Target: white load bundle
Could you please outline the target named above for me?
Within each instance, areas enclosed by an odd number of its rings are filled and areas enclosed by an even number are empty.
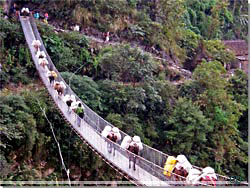
[[[79,103],[82,103],[79,101],[73,101],[70,108],[72,109],[70,110],[74,110],[78,107]],[[84,108],[84,106],[82,105],[83,110]]]
[[[121,144],[121,148],[126,149],[124,150],[128,149],[130,142],[131,144],[132,138],[130,136],[126,135],[123,139],[122,143]]]
[[[70,96],[71,95],[68,94],[64,95],[63,100],[66,104],[66,100],[67,102],[70,98]]]
[[[41,66],[45,68],[45,65],[48,65],[48,62],[46,58],[40,58],[39,57],[38,62]]]
[[[64,89],[66,89],[66,86],[63,81],[60,81],[60,86]]]
[[[119,129],[117,127],[113,127],[112,130],[112,131],[117,138],[116,142],[121,140],[121,134],[119,133]]]
[[[182,166],[189,174],[189,172],[192,168],[192,165],[191,164],[184,155],[178,155],[176,159],[177,159],[178,162],[177,163],[175,167],[175,168],[180,169]]]
[[[139,151],[140,151],[144,148],[143,147],[141,140],[139,136],[134,136],[130,145],[135,145],[135,144],[139,147]]]
[[[40,45],[41,47],[41,42],[38,40],[33,40],[32,45],[36,50],[39,50]]]
[[[75,95],[70,95],[70,99],[73,101],[76,101]]]
[[[50,71],[46,65],[45,65],[44,69],[47,76],[49,71],[50,73]]]
[[[40,58],[46,58],[46,55],[44,51],[37,51],[36,57],[39,59]]]
[[[206,176],[210,176],[208,177],[213,178],[217,180],[217,177],[213,168],[209,167],[207,167],[202,170],[202,174],[200,178],[205,178]]]
[[[186,181],[188,185],[195,185],[199,182],[200,178],[201,171],[197,169],[192,168],[189,172],[188,176],[186,177]]]
[[[28,13],[30,13],[29,8],[22,8],[21,12],[24,13],[30,14]]]
[[[111,126],[107,125],[107,127],[106,125],[104,129],[101,134],[101,135],[106,138],[111,131],[112,130]]]

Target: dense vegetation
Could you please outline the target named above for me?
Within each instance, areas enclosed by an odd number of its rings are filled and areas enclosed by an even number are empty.
[[[143,45],[152,45],[174,56],[194,69],[192,79],[177,87],[170,82],[169,75],[173,73],[169,70],[166,65],[154,60],[150,54],[144,52],[128,43],[115,46],[105,46],[93,54],[92,43],[83,35],[75,32],[63,33],[55,33],[50,26],[39,23],[38,27],[49,54],[59,71],[79,97],[96,112],[119,128],[131,135],[137,134],[142,138],[143,142],[169,154],[176,155],[182,153],[186,155],[194,165],[204,167],[209,165],[215,168],[216,172],[230,176],[240,176],[246,179],[247,175],[247,138],[248,126],[247,113],[248,109],[247,98],[247,75],[238,69],[233,77],[227,78],[223,65],[232,63],[235,59],[234,55],[226,50],[219,39],[237,39],[246,37],[246,27],[243,22],[241,26],[239,20],[244,20],[245,6],[244,1],[191,0],[187,1],[173,0],[146,1],[142,0],[105,0],[64,1],[47,6],[45,0],[41,3],[34,2],[42,8],[46,7],[52,17],[59,21],[63,19],[67,25],[73,21],[85,27],[90,26],[102,31],[111,31],[127,41],[134,40],[138,41]],[[1,110],[0,127],[1,144],[1,160],[4,168],[1,169],[1,176],[6,180],[14,180],[41,179],[46,180],[67,179],[59,164],[59,154],[51,133],[48,123],[42,114],[36,99],[40,101],[53,125],[62,148],[63,155],[72,173],[71,179],[92,180],[101,180],[122,179],[116,173],[91,152],[71,131],[48,99],[48,95],[39,82],[20,25],[15,19],[7,20],[0,18],[0,63],[2,64],[0,106]],[[210,57],[197,66],[194,60],[197,52],[201,48]],[[41,166],[41,162],[46,162],[45,167]],[[48,173],[49,169],[53,169],[52,173]]]
[[[93,28],[103,32],[110,31],[114,38],[118,37],[127,41],[136,41],[141,45],[146,45],[165,52],[175,59],[177,58],[182,63],[186,62],[194,56],[194,52],[198,50],[203,40],[230,39],[247,39],[247,4],[245,1],[231,0],[157,0],[116,0],[98,0],[92,1],[88,0],[84,0],[80,2],[68,0],[62,1],[59,3],[52,3],[47,7],[48,0],[43,0],[40,6],[49,12],[51,21],[56,20],[61,26],[68,28],[74,24],[78,24],[83,28]]]

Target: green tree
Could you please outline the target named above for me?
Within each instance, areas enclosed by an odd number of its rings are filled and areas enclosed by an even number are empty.
[[[200,110],[199,107],[190,100],[186,98],[179,98],[176,104],[173,112],[169,118],[168,122],[167,131],[165,131],[165,138],[169,144],[165,146],[167,151],[177,155],[181,153],[187,155],[191,162],[194,163],[208,157],[208,154],[206,154],[206,144],[208,140],[207,136],[212,130],[208,123],[209,120],[206,118]]]
[[[153,60],[151,56],[148,54],[143,53],[140,49],[136,48],[133,48],[128,45],[121,45],[108,49],[104,49],[101,53],[99,59],[99,65],[102,73],[104,77],[114,81],[129,82],[142,82],[148,79],[152,79],[153,77],[153,73],[156,68],[156,64]]]
[[[188,0],[190,1],[185,1],[185,11],[184,15],[185,23],[186,27],[190,28],[191,30],[207,39],[213,39],[220,38],[224,35],[226,35],[232,24],[233,20],[233,16],[231,12],[230,12],[228,8],[229,4],[227,0]]]
[[[240,133],[244,141],[247,142],[248,136],[248,94],[248,90],[247,85],[248,87],[248,81],[247,74],[245,74],[242,70],[238,69],[237,69],[234,76],[230,78],[229,83],[230,81],[230,85],[228,86],[228,90],[231,95],[233,96],[234,100],[243,105],[243,112],[239,120],[239,127]]]
[[[206,50],[206,52],[209,57],[212,61],[217,61],[221,62],[222,65],[230,64],[234,62],[236,59],[234,54],[230,51],[228,51],[222,42],[223,41],[217,40],[207,40],[205,41],[204,42],[204,46]]]
[[[20,160],[23,160],[24,158],[28,158],[32,157],[32,150],[34,146],[37,137],[36,128],[36,122],[33,117],[30,113],[29,109],[25,103],[24,98],[20,96],[11,95],[7,96],[1,96],[0,98],[1,118],[1,144],[3,151],[9,153],[12,149],[16,149],[18,148],[25,151],[21,153],[25,156],[20,156]]]
[[[178,57],[183,58],[183,50],[177,45],[177,41],[178,41],[182,38],[182,34],[184,22],[183,15],[185,10],[184,5],[184,0],[159,0],[158,3],[158,9],[159,7],[158,15],[161,19],[161,20],[163,27],[160,33],[162,33],[165,35],[166,39],[165,49],[164,49],[168,54],[175,55]]]
[[[208,124],[212,130],[207,136],[208,140],[207,145],[207,150],[210,154],[209,159],[215,161],[215,167],[218,172],[222,174],[222,168],[224,172],[225,171],[230,171],[231,174],[236,173],[245,176],[244,172],[245,170],[247,161],[246,152],[238,143],[242,143],[239,132],[237,123],[241,114],[242,110],[242,105],[233,100],[232,96],[228,94],[226,88],[228,84],[227,80],[222,76],[226,72],[222,65],[218,62],[214,61],[215,62],[204,62],[195,69],[193,77],[197,80],[200,85],[206,89],[199,97],[197,103],[205,116],[209,120]],[[238,161],[241,166],[242,170],[240,172],[232,167],[232,165],[230,165],[230,161]]]

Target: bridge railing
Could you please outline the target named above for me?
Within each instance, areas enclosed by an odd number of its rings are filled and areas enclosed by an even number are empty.
[[[68,85],[61,76],[60,74],[54,65],[50,57],[47,52],[39,33],[34,19],[33,16],[30,16],[30,22],[36,39],[40,41],[42,45],[41,45],[40,49],[45,52],[47,58],[49,63],[49,67],[51,70],[51,68],[56,72],[58,76],[56,79],[58,81],[63,81],[66,86],[65,94],[75,95],[77,101],[81,101],[85,108],[85,121],[94,129],[100,134],[104,127],[108,125],[112,127],[114,127],[114,126],[105,120],[92,110],[84,103],[82,101],[74,92]],[[166,162],[168,155],[151,147],[147,145],[143,144],[143,149],[140,153],[140,156],[138,156],[138,161],[137,165],[144,169],[146,169],[154,174],[159,178],[165,181],[171,181],[175,179],[173,178],[179,175],[174,174],[169,177],[164,176],[163,173],[163,167],[165,162]],[[109,140],[106,141],[109,142],[120,152],[124,153],[125,156],[128,156],[129,151],[124,151],[119,145],[124,137],[128,134],[120,130],[121,135],[122,137],[121,141],[117,144],[112,142]],[[217,174],[218,179],[221,181],[228,181],[231,179],[228,177]],[[201,169],[201,168],[194,166],[193,165],[194,168]],[[186,179],[181,177],[179,177],[184,180]],[[130,155],[134,155],[131,152]]]

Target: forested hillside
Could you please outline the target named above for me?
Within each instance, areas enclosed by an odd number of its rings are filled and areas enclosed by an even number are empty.
[[[117,0],[91,0],[75,1],[67,0],[58,2],[53,0],[48,7],[48,0],[32,0],[27,3],[32,10],[49,13],[49,25],[38,21],[38,28],[50,57],[66,81],[80,98],[99,115],[130,135],[139,135],[144,143],[171,155],[185,154],[192,164],[203,167],[210,166],[218,173],[230,176],[237,176],[247,179],[248,158],[247,154],[248,110],[248,79],[246,73],[238,69],[231,76],[223,66],[235,62],[235,55],[223,45],[222,40],[247,39],[247,2],[242,0]],[[57,111],[40,81],[33,63],[19,22],[14,15],[8,19],[3,19],[3,8],[0,8],[0,39],[1,87],[0,102],[1,116],[0,120],[1,176],[2,180],[67,180],[66,174],[62,169],[57,147],[48,124],[38,104],[40,102],[53,126],[62,148],[62,152],[66,165],[71,171],[70,176],[72,180],[120,180],[124,179],[88,149],[71,130]],[[88,39],[86,35],[101,37],[103,32],[111,32],[110,40],[116,41],[117,45],[101,44]],[[169,68],[169,62],[192,71],[192,79],[188,80],[180,73]],[[67,29],[76,24],[80,25],[82,33],[76,32],[56,32],[51,25]],[[169,57],[165,61],[155,60],[154,55]],[[182,80],[183,84],[173,84],[177,80]],[[207,54],[201,59],[197,58],[202,53]],[[151,50],[143,51],[150,48],[157,50],[158,54]]]

